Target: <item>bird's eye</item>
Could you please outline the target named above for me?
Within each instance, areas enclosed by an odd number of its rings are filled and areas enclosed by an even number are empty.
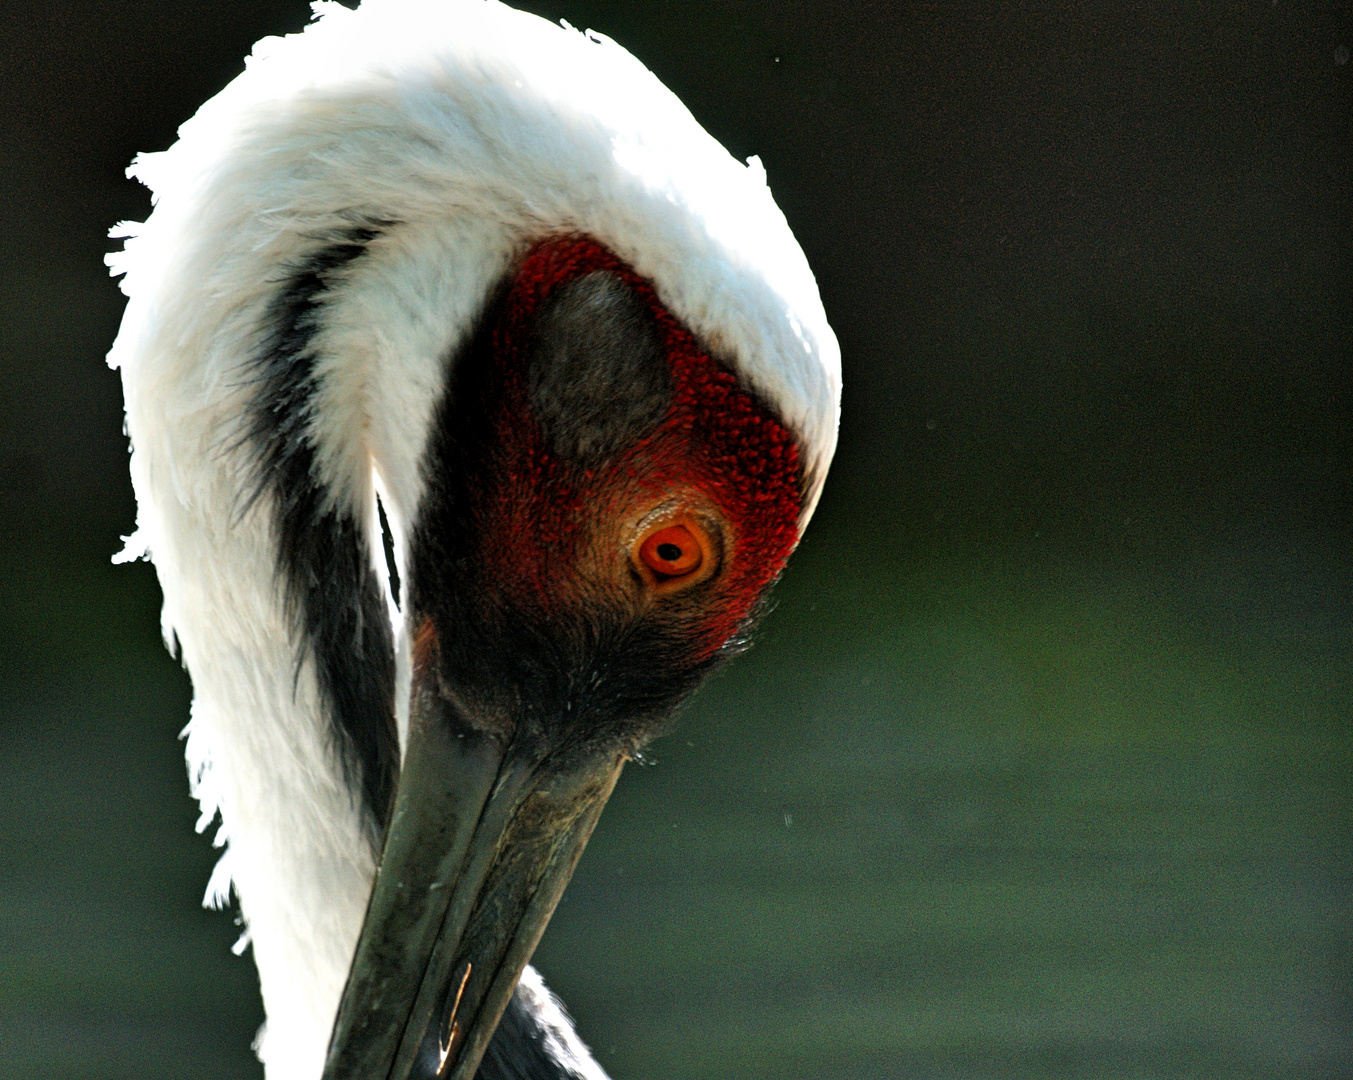
[[[631,557],[641,577],[659,593],[671,592],[707,580],[718,567],[720,549],[708,528],[692,516],[683,515],[675,520],[669,518],[652,526],[640,535],[631,549]]]
[[[656,573],[668,578],[682,576],[698,570],[702,562],[703,554],[699,543],[688,527],[683,524],[677,524],[660,529],[647,537],[640,546],[640,557],[647,567]]]

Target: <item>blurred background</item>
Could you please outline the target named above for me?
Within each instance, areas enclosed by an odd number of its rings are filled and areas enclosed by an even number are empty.
[[[735,156],[757,155],[816,272],[845,356],[846,396],[838,464],[757,648],[702,694],[647,767],[628,770],[536,958],[616,1080],[971,1078],[1331,1078],[1353,1076],[1353,628],[1349,4],[1317,3],[998,5],[721,0],[647,4],[558,1],[528,7],[614,36],[652,67]],[[251,960],[232,956],[233,918],[198,906],[215,854],[195,829],[179,742],[191,688],[159,641],[154,571],[108,564],[134,520],[117,379],[103,364],[123,303],[102,264],[108,226],[149,212],[147,194],[122,176],[133,152],[167,147],[178,124],[236,74],[254,39],[303,27],[304,2],[29,2],[0,8],[0,737],[0,1077],[260,1078],[249,1044],[262,1017]]]

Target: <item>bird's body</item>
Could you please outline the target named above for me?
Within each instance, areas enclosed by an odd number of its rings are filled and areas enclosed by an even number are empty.
[[[554,827],[567,841],[527,874],[523,925],[544,930],[546,882],[561,888],[620,766],[739,635],[807,522],[835,443],[840,361],[809,270],[758,170],[729,158],[655,78],[618,46],[479,0],[441,4],[385,0],[353,12],[328,4],[306,33],[259,43],[245,73],[201,109],[169,152],[140,158],[134,172],[156,192],[156,210],[112,260],[131,300],[110,361],[122,369],[139,521],[127,554],[153,556],[165,594],[163,628],[194,678],[187,748],[192,787],[225,852],[208,892],[220,904],[234,886],[252,945],[268,1019],[258,1050],[272,1080],[325,1076],[363,1075],[340,1048],[367,1045],[363,980],[391,978],[375,916],[384,910],[412,941],[392,874],[371,893],[378,866],[392,860],[433,728],[492,749],[490,807],[516,753],[531,755],[531,780],[584,776]],[[530,969],[480,1075],[514,1076],[497,1051],[554,1061],[519,1075],[601,1075]],[[412,982],[405,1007],[446,1017],[437,1067],[451,1068],[465,1038],[487,1040],[496,1012],[466,1037],[445,980],[488,1002],[496,992],[472,963],[454,967],[452,949],[439,984]],[[426,917],[429,936],[478,942],[499,875],[492,864],[453,934],[458,900]],[[406,1076],[438,1041],[410,1019],[410,1035],[391,1034]],[[506,810],[508,840],[530,847],[520,824],[534,788]],[[535,943],[528,933],[503,962],[504,973]],[[386,567],[382,514],[396,566]]]

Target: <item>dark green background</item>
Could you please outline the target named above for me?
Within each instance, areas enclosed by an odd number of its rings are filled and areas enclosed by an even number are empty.
[[[708,3],[542,3],[543,13],[611,33],[649,63],[735,155],[757,154],[815,269],[844,350],[847,388],[838,465],[757,649],[703,694],[648,766],[626,775],[537,956],[616,1080],[960,1078],[1331,1078],[1353,1076],[1352,813],[1353,636],[1349,5],[1288,3],[1031,5]],[[46,2],[7,5],[0,20],[0,802],[0,1076],[44,1079],[259,1077],[247,1044],[261,1019],[252,964],[230,956],[231,917],[198,909],[214,852],[196,835],[176,734],[186,720],[189,684],[159,644],[153,571],[107,564],[133,519],[116,378],[102,366],[122,305],[100,262],[110,223],[147,214],[147,196],[121,174],[134,151],[168,146],[177,124],[236,73],[252,40],[304,24],[304,3]]]

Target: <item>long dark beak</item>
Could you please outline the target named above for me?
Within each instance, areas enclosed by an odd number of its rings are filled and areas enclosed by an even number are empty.
[[[436,678],[415,666],[407,751],[375,884],[331,1038],[323,1080],[471,1080],[506,1005],[557,904],[622,768],[625,754],[560,766],[555,748],[518,736],[506,739],[435,688]]]

